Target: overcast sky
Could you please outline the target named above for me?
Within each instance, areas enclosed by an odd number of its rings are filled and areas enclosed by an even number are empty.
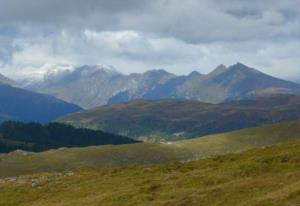
[[[220,64],[230,65],[236,62],[240,62],[259,69],[264,72],[283,78],[300,78],[300,0],[254,0],[248,1],[238,0],[92,0],[0,0],[0,72],[15,78],[34,76],[41,76],[46,70],[64,65],[101,64],[111,65],[123,73],[140,72],[157,68],[163,68],[174,73],[182,74],[197,70],[203,73],[207,73]]]

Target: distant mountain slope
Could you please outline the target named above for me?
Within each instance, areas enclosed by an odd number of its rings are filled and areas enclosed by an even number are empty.
[[[240,63],[234,65],[227,68],[223,65],[220,66],[213,71],[207,75],[184,83],[178,90],[177,95],[182,98],[195,99],[207,102],[217,103],[228,100],[236,100],[254,96],[257,96],[269,94],[300,94],[300,85],[295,83],[286,81],[272,77],[252,68],[246,66]]]
[[[50,96],[42,94],[32,92],[22,89],[3,84],[0,84],[0,122],[8,120],[15,120],[29,122],[27,121],[47,122],[51,121],[61,116],[65,115],[69,113],[77,112],[83,109],[73,104],[68,103]]]
[[[0,177],[15,176],[25,174],[30,174],[40,172],[63,171],[81,168],[118,167],[129,165],[136,163],[146,164],[153,163],[163,163],[180,161],[184,162],[206,158],[228,153],[236,152],[290,142],[294,140],[300,140],[300,120],[291,122],[269,125],[250,129],[246,129],[227,133],[208,136],[189,140],[164,143],[144,143],[110,146],[97,146],[82,148],[77,148],[53,150],[40,153],[34,153],[18,151],[7,154],[0,154]]]
[[[1,74],[0,75],[0,85],[3,84],[11,85],[15,85],[16,83],[16,82],[6,77]]]
[[[236,101],[218,104],[201,103],[197,101],[181,100],[137,100],[125,103],[101,106],[96,108],[73,114],[68,115],[59,119],[58,121],[81,127],[100,129],[105,131],[123,135],[142,140],[172,140],[190,138],[210,134],[230,131],[238,129],[257,126],[265,124],[290,120],[294,120],[300,118],[300,97],[291,95],[272,95],[267,97],[261,97],[251,100]]]
[[[181,85],[182,85],[187,82],[192,81],[195,79],[201,78],[204,76],[198,72],[194,71],[187,76],[181,75],[183,76],[177,76],[171,79],[165,83],[160,85],[159,85],[152,90],[148,92],[143,96],[142,95],[142,99],[154,99],[152,100],[159,99],[184,99],[184,98],[179,97],[177,93],[177,89],[181,87]]]
[[[45,76],[43,81],[36,83],[27,85],[26,88],[36,91],[50,94],[69,102],[77,104],[85,108],[89,108],[100,105],[124,102],[136,99],[164,99],[168,98],[179,99],[188,99],[197,100],[210,103],[218,103],[230,100],[237,100],[250,97],[268,94],[276,94],[280,93],[289,94],[300,94],[300,85],[298,84],[278,79],[248,67],[240,63],[228,67],[221,65],[209,74],[205,75],[195,71],[188,75],[177,76],[162,70],[152,70],[144,73],[140,73],[125,75],[118,72],[111,67],[101,65],[91,66],[83,66],[72,69],[60,70],[49,73]]]
[[[138,73],[125,76],[125,81],[127,86],[123,86],[123,89],[108,99],[107,103],[111,104],[113,103],[126,102],[135,99],[141,98],[148,95],[148,93],[153,91],[154,90],[158,87],[168,84],[168,82],[173,80],[176,76],[163,70],[152,70],[144,73],[138,74]],[[167,91],[159,90],[161,91],[163,96],[166,96]]]
[[[107,67],[99,66],[83,66],[77,68],[74,70],[55,70],[50,72],[46,74],[43,81],[30,84],[26,85],[26,89],[37,91],[42,93],[46,93],[52,95],[69,102],[85,107],[90,107],[94,105],[103,104],[103,99],[107,98],[114,93],[114,87],[118,87],[118,81],[121,81],[122,77],[122,74],[120,74],[111,68]]]
[[[36,151],[35,152],[58,148],[63,147],[81,147],[95,145],[122,144],[136,143],[137,141],[124,137],[99,131],[90,130],[86,129],[77,129],[73,127],[62,124],[54,123],[43,125],[36,123],[7,122],[0,125],[0,153],[9,152],[16,150]]]
[[[90,108],[99,105],[107,104],[112,97],[119,101],[121,95],[122,101],[126,101],[143,96],[145,94],[157,85],[162,84],[174,76],[174,75],[161,70],[155,70],[140,74],[136,74],[124,75],[118,72],[111,67],[102,65],[90,66],[85,65],[71,70],[66,70],[53,72],[46,75],[43,81],[33,84],[27,85],[26,88],[36,91],[53,95],[63,100],[77,104],[85,108]],[[117,95],[117,97],[113,96]]]

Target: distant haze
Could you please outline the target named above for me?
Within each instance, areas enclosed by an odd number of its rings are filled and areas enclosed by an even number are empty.
[[[299,0],[268,0],[264,1],[258,0],[249,1],[231,0],[190,0],[184,3],[178,0],[155,0],[151,1],[141,0],[35,0],[0,0],[0,72],[12,78],[39,78],[47,71],[61,65],[94,65],[99,64],[112,65],[122,73],[143,72],[147,70],[163,68],[170,72],[178,74],[186,74],[194,70],[204,73],[208,73],[218,65],[222,63],[228,66],[237,62],[241,62],[274,76],[291,79],[300,79],[300,19]]]

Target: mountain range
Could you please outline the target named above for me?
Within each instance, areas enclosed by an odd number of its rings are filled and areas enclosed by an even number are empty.
[[[134,100],[129,102],[100,106],[87,110],[59,118],[57,121],[79,127],[84,127],[94,129],[99,129],[107,132],[119,134],[140,140],[149,141],[174,140],[191,138],[216,133],[224,132],[266,124],[291,120],[295,120],[300,118],[300,97],[288,94],[270,94],[269,96],[257,97],[252,99],[227,102],[217,104],[205,103],[193,100]]]
[[[31,121],[42,122],[48,122],[66,114],[82,110],[79,106],[69,103],[51,96],[34,92],[28,91],[24,89],[13,86],[17,84],[14,81],[1,75],[0,78],[0,122],[11,120],[23,121],[27,122]]]
[[[117,71],[111,67],[101,65],[91,66],[86,65],[72,69],[60,70],[55,70],[46,74],[43,80],[26,85],[26,88],[35,91],[49,94],[69,102],[79,105],[84,108],[91,108],[99,105],[116,103],[129,101],[135,99],[188,99],[211,103],[218,103],[226,101],[243,99],[268,94],[276,94],[280,93],[289,94],[300,94],[300,85],[295,83],[279,79],[268,75],[239,63],[228,67],[221,65],[211,72],[205,75],[195,71],[187,75],[179,75],[172,74],[164,70],[151,70],[144,73],[136,73],[125,75]]]
[[[299,85],[272,77],[241,64],[237,64],[227,68],[223,64],[207,75],[194,72],[186,76],[177,76],[162,70],[154,70],[139,74],[124,75],[111,68],[100,66],[84,66],[70,70],[48,72],[43,81],[25,85],[27,88],[49,94],[41,94],[20,88],[20,84],[0,75],[0,121],[9,120],[48,122],[55,119],[59,123],[53,122],[48,124],[15,122],[11,121],[0,124],[0,160],[0,205],[128,205],[200,205],[247,205],[297,205],[300,201],[299,197],[300,127],[300,106]],[[57,97],[78,103],[92,109],[82,110],[79,106],[57,99]],[[74,128],[67,123],[80,128]],[[135,140],[147,140],[141,142]]]

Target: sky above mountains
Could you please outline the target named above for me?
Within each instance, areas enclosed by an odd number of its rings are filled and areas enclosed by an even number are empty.
[[[156,68],[164,68],[173,73],[182,74],[197,70],[203,73],[207,73],[221,63],[229,65],[239,61],[269,74],[284,78],[295,78],[300,77],[300,0],[264,0],[243,1],[237,0],[189,0],[184,2],[177,0],[155,0],[151,1],[141,0],[43,0],[0,0],[0,72],[15,78],[30,76],[39,77],[47,70],[57,64],[62,65],[103,64],[112,65],[123,73],[140,72]]]

